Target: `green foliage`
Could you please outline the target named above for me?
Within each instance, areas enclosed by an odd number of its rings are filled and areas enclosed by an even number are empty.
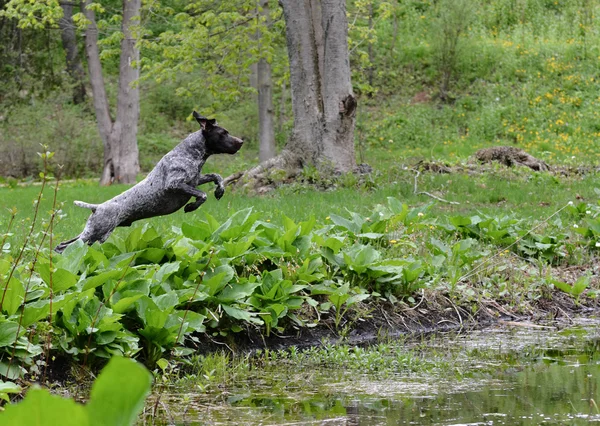
[[[150,391],[152,378],[150,373],[139,364],[126,358],[114,357],[102,371],[93,385],[89,401],[85,406],[78,403],[73,400],[54,395],[47,390],[39,388],[31,388],[21,403],[7,406],[0,416],[0,425],[16,425],[49,426],[59,424],[63,425],[84,426],[88,425],[123,426],[133,425],[142,409],[146,398]]]
[[[36,370],[36,361],[43,353],[45,334],[28,332],[33,327],[52,330],[52,350],[92,363],[116,355],[137,356],[152,368],[172,351],[181,355],[189,352],[186,346],[204,333],[225,336],[251,328],[269,336],[273,331],[284,332],[290,326],[313,326],[329,320],[337,330],[351,312],[365,311],[362,305],[382,299],[395,303],[415,304],[413,295],[425,288],[445,288],[459,297],[473,297],[474,290],[462,292],[474,270],[479,276],[496,272],[495,266],[485,264],[493,257],[504,256],[512,249],[518,257],[557,266],[575,254],[598,249],[584,240],[588,235],[595,241],[594,231],[583,232],[581,243],[565,232],[561,220],[544,224],[543,232],[531,229],[528,223],[510,216],[456,215],[441,220],[430,217],[431,204],[413,208],[390,196],[386,204],[376,205],[367,217],[349,210],[346,215],[331,214],[323,226],[313,219],[297,222],[283,215],[278,225],[261,219],[264,215],[250,208],[240,209],[222,223],[206,212],[201,220],[185,223],[165,235],[146,225],[134,228],[123,238],[116,235],[107,243],[90,247],[80,242],[71,245],[61,256],[50,259],[45,252],[39,253],[32,278],[28,278],[27,269],[5,260],[0,261],[3,321],[0,325],[1,374],[10,380]],[[580,221],[596,220],[597,206],[574,207]],[[9,362],[15,348],[19,364]],[[570,293],[580,298],[580,291]]]
[[[142,61],[144,78],[164,82],[173,81],[181,76],[192,75],[197,77],[187,79],[184,85],[177,86],[176,95],[190,98],[197,93],[206,93],[213,99],[205,113],[210,114],[235,104],[246,95],[254,93],[254,89],[250,87],[251,65],[263,58],[272,63],[274,76],[284,79],[287,72],[287,58],[282,49],[284,45],[282,34],[283,25],[280,8],[273,3],[271,10],[273,25],[269,26],[260,14],[256,1],[240,0],[225,2],[215,2],[211,0],[198,0],[182,6],[154,1],[145,6],[160,18],[168,17],[170,23],[166,26],[151,23],[146,26],[147,37],[142,40],[142,49],[147,52]]]

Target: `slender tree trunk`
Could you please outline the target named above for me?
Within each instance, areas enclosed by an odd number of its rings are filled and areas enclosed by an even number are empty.
[[[139,170],[139,156],[137,144],[137,131],[139,115],[139,88],[133,84],[139,79],[139,51],[136,46],[136,40],[131,30],[133,26],[139,25],[139,20],[141,5],[141,0],[123,0],[123,14],[122,29],[124,36],[121,42],[121,49],[117,103],[117,117],[112,129],[111,138],[116,149],[113,149],[114,167],[113,173],[117,182],[124,183],[136,183],[136,177]]]
[[[277,131],[280,132],[283,130],[283,124],[285,120],[286,104],[286,95],[287,89],[285,80],[284,80],[281,85],[281,92],[279,110],[278,123],[277,127]]]
[[[117,117],[114,124],[110,115],[109,104],[103,79],[98,46],[98,32],[93,11],[86,8],[92,0],[85,0],[82,5],[85,15],[89,22],[85,32],[86,41],[85,45],[93,97],[93,101],[97,119],[99,132],[104,146],[104,165],[100,181],[100,185],[108,185],[114,182],[123,183],[135,183],[139,164],[136,136],[139,113],[139,89],[132,87],[132,83],[139,77],[139,70],[134,63],[138,61],[139,55],[130,27],[138,22],[141,0],[123,0],[123,13],[122,28],[124,36],[121,45],[121,50],[119,80],[119,90],[117,100]]]
[[[104,148],[104,154],[103,171],[100,180],[100,185],[106,185],[111,183],[112,169],[112,154],[111,149],[110,136],[112,129],[112,120],[110,116],[109,105],[103,78],[98,46],[98,31],[95,19],[95,13],[92,9],[88,9],[87,6],[92,3],[92,0],[84,0],[81,5],[81,9],[89,22],[85,30],[85,48],[87,60],[90,83],[92,91],[93,103],[99,132]]]
[[[347,20],[344,0],[280,0],[286,23],[286,33],[290,66],[290,75],[292,94],[292,105],[294,116],[294,128],[286,149],[298,156],[301,162],[331,167],[336,171],[344,172],[353,170],[356,165],[353,137],[354,133],[356,100],[352,92],[347,41]]]
[[[276,150],[274,128],[274,119],[273,98],[271,67],[270,63],[262,57],[257,64],[258,107],[259,113],[259,160],[262,162],[276,156]],[[261,14],[265,19],[265,25],[270,26],[268,0],[260,0],[260,6],[262,7]]]
[[[84,82],[85,76],[78,50],[76,37],[75,26],[72,19],[73,11],[73,3],[60,3],[63,10],[63,16],[58,22],[61,33],[62,44],[66,55],[66,67],[73,86],[73,104],[79,104],[84,102],[86,95],[86,91]]]
[[[374,79],[374,55],[373,42],[369,39],[368,46],[368,51],[369,67],[367,72],[368,76],[368,82],[371,87],[373,87]],[[373,20],[374,16],[373,5],[373,1],[369,5],[369,9],[368,14],[369,12],[368,25],[370,30],[372,30],[374,24]]]

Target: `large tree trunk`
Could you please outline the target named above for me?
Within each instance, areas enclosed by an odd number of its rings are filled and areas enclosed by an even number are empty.
[[[266,59],[261,58],[257,65],[258,106],[259,114],[259,160],[262,162],[268,160],[276,155],[276,150],[274,128],[274,113],[272,95],[272,84],[271,65]],[[265,19],[265,25],[270,26],[269,9],[268,4],[269,0],[261,0],[260,5],[262,9],[261,14]]]
[[[328,167],[340,172],[352,171],[356,166],[353,137],[354,132],[356,101],[352,91],[347,40],[347,22],[345,0],[280,0],[286,23],[286,32],[290,69],[294,123],[293,133],[285,149],[298,156],[302,163]]]
[[[137,62],[140,54],[135,46],[135,41],[129,27],[136,24],[139,17],[141,0],[123,0],[123,11],[122,28],[124,36],[121,45],[120,69],[119,78],[119,91],[117,99],[117,118],[114,123],[110,115],[109,104],[103,78],[98,46],[98,32],[96,24],[94,11],[86,8],[93,1],[85,0],[81,6],[89,23],[85,30],[86,41],[85,45],[93,97],[93,101],[97,119],[99,132],[104,146],[104,165],[100,181],[100,185],[108,185],[114,182],[121,183],[135,183],[139,165],[137,144],[136,137],[139,112],[139,89],[132,87],[132,83],[139,77],[139,70],[133,62]]]
[[[355,115],[357,103],[352,91],[347,35],[348,29],[345,4],[345,0],[279,0],[284,14],[289,61],[294,124],[291,136],[286,146],[278,156],[263,162],[253,169],[230,176],[225,179],[226,183],[234,182],[245,176],[245,186],[255,186],[259,192],[270,189],[269,170],[274,168],[287,169],[292,175],[306,165],[313,165],[325,172],[339,173],[357,171],[354,147],[354,137]]]
[[[66,55],[66,68],[73,86],[73,104],[79,104],[84,102],[86,95],[85,82],[84,84],[85,75],[78,51],[75,27],[72,19],[73,13],[73,3],[60,3],[63,10],[63,16],[58,22],[61,33],[62,44]]]

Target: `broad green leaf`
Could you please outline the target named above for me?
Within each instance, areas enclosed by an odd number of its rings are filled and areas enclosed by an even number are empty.
[[[216,295],[226,284],[230,282],[233,277],[235,273],[233,269],[228,265],[221,265],[213,270],[209,270],[204,277],[202,282],[203,286],[207,289],[207,293],[212,296]]]
[[[211,230],[206,226],[198,226],[194,225],[184,222],[181,227],[182,232],[184,236],[192,240],[200,241],[204,241],[208,239],[212,234]]]
[[[451,223],[456,227],[462,227],[467,226],[471,224],[471,218],[464,216],[454,216],[449,218],[450,223]]]
[[[423,266],[422,268],[421,262],[415,262],[410,265],[409,265],[402,270],[402,273],[407,283],[411,283],[416,280],[420,276],[423,271]]]
[[[54,312],[60,310],[65,303],[73,298],[77,297],[77,293],[69,293],[55,297],[51,302],[49,299],[45,299],[30,303],[25,305],[21,322],[22,326],[26,327],[40,320],[47,318],[50,312],[50,306],[52,303],[52,308]]]
[[[337,254],[343,246],[345,241],[345,237],[339,236],[332,236],[325,238],[320,236],[316,237],[317,243],[324,247],[331,249],[333,253]]]
[[[309,219],[305,221],[299,223],[300,227],[300,231],[299,236],[307,236],[311,233],[314,228],[316,224],[316,219],[314,215],[311,215]]]
[[[0,278],[1,278],[8,273],[12,266],[12,263],[6,260],[2,259],[0,259]]]
[[[175,312],[175,317],[178,318],[178,325],[185,319],[185,324],[181,331],[185,334],[195,331],[196,332],[204,332],[206,329],[204,323],[206,316],[193,311],[188,311],[180,310]]]
[[[0,381],[0,398],[8,403],[10,402],[10,399],[9,394],[17,394],[22,392],[22,388],[19,385],[15,384],[17,383]]]
[[[64,269],[59,268],[54,271],[51,278],[52,282],[52,288],[55,293],[59,293],[64,291],[72,287],[78,282],[79,276],[75,274]],[[50,288],[50,277],[46,282]]]
[[[573,294],[573,290],[572,286],[567,283],[561,281],[555,280],[550,280],[550,281],[554,286],[560,290],[569,294]]]
[[[26,330],[21,326],[15,322],[8,321],[0,323],[0,347],[3,347],[11,345],[17,340],[17,331],[19,331],[19,335],[22,335]]]
[[[247,232],[252,226],[259,215],[257,214],[252,214],[252,207],[240,210],[235,213],[213,233],[212,240],[220,239],[225,240],[229,240],[238,238]]]
[[[142,241],[142,228],[138,226],[133,228],[129,233],[125,241],[125,247],[128,252],[132,252],[137,251],[146,247],[146,243]]]
[[[15,314],[23,302],[25,295],[25,290],[23,284],[14,275],[7,284],[1,285],[5,283],[0,283],[0,293],[1,309],[6,312],[9,316]]]
[[[350,294],[346,293],[340,293],[336,292],[329,295],[329,299],[331,303],[335,306],[337,310],[350,298]]]
[[[256,318],[254,318],[254,314],[248,311],[247,311],[227,305],[221,305],[221,306],[228,316],[236,319],[245,321],[250,322],[257,323],[258,320],[259,324],[261,321]]]
[[[15,426],[19,425],[28,426],[52,426],[56,425],[67,426],[91,426],[86,408],[72,400],[53,395],[45,389],[33,388],[26,395],[23,401],[17,404],[9,404],[0,416],[0,426]]]
[[[63,253],[58,259],[56,266],[74,274],[76,274],[79,272],[82,262],[86,255],[90,246],[79,239],[72,244],[68,246]]]
[[[89,404],[85,407],[90,419],[93,419],[94,425],[101,426],[130,426],[134,424],[144,405],[145,400],[151,390],[152,376],[142,365],[130,359],[121,357],[113,357],[97,378],[92,387]]]
[[[240,256],[246,253],[251,246],[256,237],[255,235],[251,235],[246,238],[242,239],[238,241],[231,241],[223,243],[223,246],[226,250],[228,257],[232,258]]]
[[[367,293],[362,293],[364,294],[356,294],[351,296],[346,302],[347,305],[349,306],[361,301],[365,300],[371,296],[371,295]]]
[[[151,263],[159,263],[165,256],[167,250],[163,248],[157,248],[152,247],[141,250],[137,256],[138,261],[141,259],[149,261]]]
[[[4,377],[10,380],[15,380],[19,378],[24,375],[27,371],[19,365],[15,365],[14,362],[10,364],[5,362],[0,362],[0,376]],[[3,417],[0,413],[0,419]]]
[[[330,217],[331,221],[336,225],[347,230],[348,231],[354,234],[359,234],[361,231],[362,223],[358,223],[358,224],[354,222],[337,215],[331,213]]]
[[[120,314],[124,313],[132,308],[136,301],[140,298],[144,296],[144,294],[139,294],[132,296],[123,298],[119,300],[115,303],[111,305],[111,307],[115,313],[119,313]]]
[[[84,291],[95,288],[105,283],[110,280],[120,278],[124,274],[124,270],[114,269],[110,269],[110,270],[102,272],[100,274],[84,279],[80,284],[82,291]]]
[[[590,284],[590,280],[589,276],[584,275],[579,278],[573,285],[572,292],[572,294],[576,297],[580,296],[586,289],[589,285]]]
[[[177,262],[166,263],[161,266],[159,270],[155,273],[154,278],[156,281],[161,282],[165,281],[167,278],[178,271],[181,263],[180,261],[175,261]]]
[[[172,311],[179,302],[177,295],[173,290],[160,296],[153,297],[153,301],[160,310],[167,311]]]
[[[342,253],[344,258],[344,260],[350,269],[355,271],[359,274],[365,272],[367,268],[380,259],[381,254],[370,245],[363,245],[357,244],[347,251]]]
[[[242,284],[236,283],[232,283],[228,285],[219,293],[218,292],[217,298],[220,303],[229,304],[237,301],[241,301],[247,297],[253,294],[255,288],[259,286],[262,282],[249,282],[249,281]]]

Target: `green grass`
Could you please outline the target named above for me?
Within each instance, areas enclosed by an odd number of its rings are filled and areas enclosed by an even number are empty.
[[[375,188],[368,190],[361,187],[360,183],[349,187],[338,186],[335,190],[320,191],[305,185],[283,187],[265,196],[248,195],[242,190],[229,188],[222,200],[218,201],[212,196],[212,188],[206,185],[205,190],[209,191],[209,200],[197,211],[188,215],[181,211],[165,217],[159,217],[138,222],[133,226],[141,226],[148,221],[160,232],[170,232],[171,226],[180,226],[184,221],[193,222],[195,218],[202,218],[205,211],[222,222],[234,212],[247,207],[252,207],[273,222],[280,222],[283,214],[299,222],[313,216],[323,224],[330,214],[343,214],[348,210],[367,215],[375,204],[384,203],[387,197],[393,196],[413,207],[434,202],[432,213],[436,217],[452,214],[470,214],[478,211],[497,216],[509,214],[533,220],[546,218],[570,201],[582,200],[593,203],[598,198],[593,189],[600,186],[596,174],[566,177],[534,172],[524,168],[508,169],[501,166],[494,166],[484,173],[471,175],[466,173],[443,174],[423,173],[418,177],[418,191],[425,191],[461,204],[453,205],[437,202],[425,195],[414,195],[414,172],[400,167],[383,171],[375,170],[373,177]],[[72,237],[81,231],[89,214],[89,210],[76,207],[72,200],[80,200],[92,203],[100,203],[128,189],[124,184],[100,188],[95,180],[60,183],[57,199],[62,211],[60,218],[55,222],[55,242]],[[40,188],[37,184],[13,188],[5,187],[0,188],[0,198],[6,208],[17,207],[18,213],[12,232],[15,236],[14,241],[20,241],[29,228],[34,212],[33,203],[37,198]],[[53,198],[53,186],[48,184],[39,211],[40,219],[48,218]],[[0,213],[0,232],[5,232],[10,215],[7,209]],[[119,228],[114,232],[123,237],[131,231],[126,228]]]

